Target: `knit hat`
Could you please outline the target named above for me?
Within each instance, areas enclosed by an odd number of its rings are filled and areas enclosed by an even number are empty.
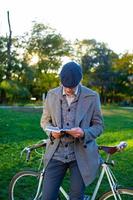
[[[71,62],[66,63],[63,67],[60,73],[60,76],[61,82],[64,87],[73,88],[77,86],[81,80],[82,78],[82,70],[80,65],[75,62],[71,61]]]

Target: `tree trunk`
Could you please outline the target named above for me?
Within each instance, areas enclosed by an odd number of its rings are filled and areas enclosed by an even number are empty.
[[[12,34],[10,22],[9,11],[7,11],[7,15],[9,30],[9,36],[7,46],[7,59],[8,57],[7,61],[8,59],[7,64],[7,71],[6,78],[9,80],[11,77],[11,72],[10,74],[11,70],[11,52],[12,38]]]
[[[0,103],[6,103],[6,93],[4,89],[1,89],[0,98]]]

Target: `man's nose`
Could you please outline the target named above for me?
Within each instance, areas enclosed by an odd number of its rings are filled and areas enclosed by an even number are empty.
[[[72,88],[66,88],[67,91],[70,92],[72,91]]]

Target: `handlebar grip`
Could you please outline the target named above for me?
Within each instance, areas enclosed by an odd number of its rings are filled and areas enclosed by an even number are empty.
[[[26,158],[27,163],[30,159],[30,152],[31,154],[30,148],[27,152],[26,157]]]
[[[121,150],[122,150],[127,147],[127,143],[125,141],[121,141],[123,142],[120,142],[117,146],[118,151]]]

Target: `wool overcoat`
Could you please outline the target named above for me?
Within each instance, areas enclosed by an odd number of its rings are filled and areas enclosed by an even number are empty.
[[[80,93],[77,106],[76,112],[75,123],[75,127],[79,127],[83,129],[84,133],[84,138],[82,139],[75,139],[74,146],[74,150],[79,169],[83,179],[86,186],[90,184],[95,178],[101,161],[100,156],[98,152],[98,147],[96,143],[96,139],[103,131],[103,120],[101,112],[99,96],[96,92],[82,85],[79,85],[80,89]],[[53,126],[61,128],[61,102],[62,86],[58,87],[49,91],[46,98],[42,116],[41,119],[41,126],[44,130],[48,125]],[[45,167],[48,163],[52,157],[60,141],[60,139],[55,139],[52,143],[49,138],[48,140],[44,160]],[[50,136],[50,132],[47,132],[48,136]]]

